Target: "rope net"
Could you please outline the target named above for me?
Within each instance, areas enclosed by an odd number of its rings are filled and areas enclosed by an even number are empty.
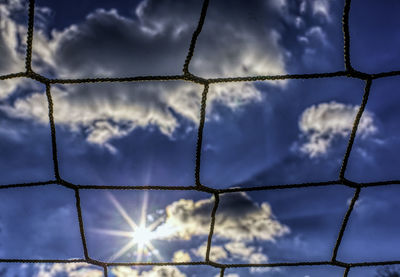
[[[368,187],[389,185],[399,183],[398,180],[363,183],[356,183],[345,178],[345,173],[359,123],[367,102],[372,82],[376,79],[400,75],[400,71],[392,71],[369,74],[361,72],[351,66],[350,51],[349,16],[351,0],[345,0],[342,16],[342,27],[344,43],[344,71],[308,74],[264,75],[248,77],[202,78],[189,72],[189,66],[195,50],[196,42],[201,32],[206,17],[209,0],[204,0],[199,20],[191,39],[190,44],[184,64],[182,75],[149,76],[137,76],[117,78],[56,79],[43,76],[32,70],[32,44],[34,32],[34,20],[35,0],[29,0],[29,13],[26,56],[25,61],[25,72],[14,73],[0,76],[0,80],[10,79],[23,77],[38,81],[46,86],[46,95],[48,103],[49,122],[51,131],[52,155],[55,179],[44,182],[0,185],[0,189],[10,189],[20,187],[35,187],[47,185],[59,185],[74,190],[76,209],[84,255],[84,259],[0,259],[0,263],[85,263],[99,267],[104,271],[104,276],[108,276],[108,267],[113,266],[189,266],[204,265],[220,269],[220,277],[224,276],[226,268],[275,267],[289,266],[288,267],[329,265],[344,268],[344,277],[348,276],[350,270],[354,267],[383,266],[400,264],[400,260],[350,263],[343,262],[337,259],[337,254],[350,217],[362,189]],[[201,157],[206,108],[207,96],[210,84],[234,82],[248,82],[272,80],[330,78],[339,76],[363,80],[365,84],[363,98],[355,119],[342,162],[338,179],[334,181],[293,184],[236,188],[217,189],[205,186],[200,181]],[[200,111],[200,119],[197,137],[195,168],[195,185],[182,187],[178,186],[109,186],[79,185],[64,181],[59,172],[55,123],[53,113],[53,104],[51,90],[51,86],[55,84],[67,84],[113,82],[165,81],[178,80],[196,83],[203,86]],[[220,195],[229,193],[298,188],[327,186],[342,185],[353,189],[354,193],[343,219],[330,260],[252,264],[230,264],[218,263],[210,260],[210,252],[215,223],[215,219],[219,204]],[[200,262],[131,262],[125,263],[105,262],[94,259],[89,256],[82,213],[80,194],[80,190],[188,190],[208,193],[214,196],[214,205],[210,215],[211,219],[206,251],[205,260]]]

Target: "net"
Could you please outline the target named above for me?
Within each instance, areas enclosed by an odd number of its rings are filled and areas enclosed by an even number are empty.
[[[356,70],[351,66],[350,51],[349,16],[351,0],[345,0],[342,18],[342,27],[344,42],[344,58],[345,70],[341,71],[312,74],[295,74],[254,76],[250,77],[204,78],[194,75],[188,69],[195,50],[196,42],[200,34],[206,18],[209,0],[204,0],[199,20],[191,39],[188,51],[183,67],[183,75],[147,76],[138,76],[118,78],[57,79],[45,77],[33,71],[31,66],[32,62],[32,44],[34,32],[34,18],[35,0],[29,0],[29,14],[27,40],[27,47],[25,61],[25,72],[14,73],[0,76],[0,80],[24,77],[38,81],[46,86],[46,95],[48,103],[48,114],[51,131],[52,155],[55,179],[44,182],[38,182],[2,185],[0,189],[8,189],[20,187],[35,187],[47,185],[61,185],[74,191],[75,195],[76,209],[84,255],[84,259],[0,259],[0,263],[86,263],[102,268],[105,276],[108,276],[108,267],[113,266],[177,266],[181,265],[188,266],[205,265],[220,269],[220,277],[222,277],[227,268],[260,267],[276,267],[287,266],[291,267],[304,266],[316,266],[327,265],[339,267],[344,269],[344,277],[348,275],[351,268],[356,267],[376,266],[400,264],[400,260],[390,261],[348,263],[337,260],[337,254],[350,217],[362,189],[366,187],[381,186],[399,183],[397,180],[365,183],[357,183],[344,178],[349,158],[355,138],[360,120],[366,106],[372,82],[376,79],[400,75],[400,71],[393,71],[368,74]],[[217,189],[205,186],[200,182],[201,156],[207,96],[210,84],[234,82],[248,82],[272,80],[330,78],[340,76],[359,79],[365,82],[364,93],[361,104],[354,121],[352,129],[337,180],[322,182],[236,188]],[[53,104],[51,90],[51,85],[58,84],[116,82],[164,81],[179,80],[196,83],[203,86],[200,113],[200,120],[198,128],[195,165],[195,185],[187,187],[173,186],[109,186],[79,185],[64,181],[59,172],[55,123],[53,113]],[[326,186],[341,185],[354,189],[354,195],[344,216],[330,260],[253,264],[230,264],[218,263],[210,260],[210,252],[215,223],[215,219],[219,204],[219,195],[224,194],[242,192]],[[211,221],[206,250],[205,260],[200,262],[133,262],[123,263],[99,261],[90,257],[86,241],[84,222],[82,216],[80,194],[81,190],[188,190],[205,192],[214,196],[214,205],[210,215]]]

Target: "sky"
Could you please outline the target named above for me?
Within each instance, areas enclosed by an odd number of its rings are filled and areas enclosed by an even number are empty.
[[[196,150],[203,85],[181,80],[163,81],[117,82],[51,85],[60,177],[70,183],[91,186],[180,186],[181,190],[80,190],[81,206],[89,257],[104,262],[204,262],[215,197],[209,193],[183,189],[195,185]],[[332,181],[338,180],[340,169],[354,121],[363,99],[365,80],[343,77],[212,83],[208,92],[201,154],[200,181],[202,185],[217,189],[240,188]],[[32,70],[48,78],[63,79],[109,77],[180,75],[202,8],[202,0],[76,0],[62,1],[36,0],[32,60]],[[51,134],[45,85],[29,78],[19,77],[0,82],[0,259],[84,259],[74,191],[58,184],[1,189],[5,185],[54,180]],[[204,24],[196,43],[188,71],[201,78],[216,78],[335,72],[344,70],[342,22],[344,0],[253,0],[210,0]],[[209,260],[220,263],[233,264],[327,261],[331,259],[342,221],[356,189],[340,185],[220,193]],[[398,123],[400,115],[398,107],[400,76],[373,79],[368,102],[362,115],[344,176],[350,181],[362,183],[400,180],[398,171],[400,144]],[[390,185],[363,188],[353,210],[337,254],[337,260],[348,263],[399,260],[400,224],[398,215],[400,187],[394,182]],[[349,15],[350,55],[353,68],[369,74],[400,70],[399,0],[352,0]],[[25,71],[28,6],[27,0],[0,0],[0,75]],[[0,277],[103,277],[102,267],[83,263],[57,264],[0,264]],[[204,265],[122,267],[117,265],[108,267],[108,275],[114,277],[162,277],[220,276],[219,269]],[[269,267],[228,268],[224,277],[294,277],[343,276],[344,268],[331,266]],[[373,277],[386,267],[351,268],[348,277]]]

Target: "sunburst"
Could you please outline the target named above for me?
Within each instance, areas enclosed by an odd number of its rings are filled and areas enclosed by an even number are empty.
[[[136,259],[139,263],[142,260],[143,254],[150,254],[161,261],[162,259],[159,253],[158,249],[156,249],[152,243],[152,240],[162,238],[165,234],[156,231],[156,229],[163,221],[162,216],[147,226],[147,216],[148,196],[147,192],[145,192],[142,205],[140,223],[138,224],[134,221],[116,198],[109,192],[107,195],[113,205],[126,222],[130,227],[132,231],[125,231],[114,229],[90,229],[92,231],[106,235],[115,236],[123,238],[128,238],[132,239],[109,258],[110,262],[117,260],[128,252],[136,248]]]

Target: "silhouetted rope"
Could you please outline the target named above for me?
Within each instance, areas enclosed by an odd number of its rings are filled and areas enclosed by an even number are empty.
[[[88,260],[90,259],[88,252],[86,241],[86,238],[84,229],[84,225],[82,215],[80,200],[80,194],[78,189],[75,189],[75,193],[76,205],[78,220],[81,238],[84,255],[85,259]]]
[[[206,16],[207,11],[209,2],[209,0],[204,0],[203,3],[201,12],[198,24],[192,36],[187,56],[185,60],[183,68],[183,72],[186,76],[190,74],[189,69],[189,65],[194,53],[194,51],[198,36],[199,36],[202,30]]]
[[[352,199],[348,209],[343,220],[343,221],[336,243],[334,247],[332,258],[332,261],[335,262],[336,260],[339,247],[342,241],[343,236],[348,223],[348,221],[355,205],[356,201],[358,200],[361,189],[362,188],[357,188]]]
[[[346,277],[347,277],[350,270],[350,267],[346,267],[345,271],[343,276]]]
[[[58,159],[57,151],[56,136],[55,122],[54,119],[53,102],[50,90],[50,84],[46,82],[46,95],[48,104],[48,108],[49,112],[48,113],[51,133],[52,150],[53,162],[55,178],[59,183],[61,179],[59,174]]]
[[[348,144],[342,164],[339,176],[340,180],[344,178],[344,174],[347,167],[347,165],[350,154],[355,138],[358,127],[359,124],[364,110],[367,103],[371,86],[372,81],[371,79],[367,79],[365,87],[365,92],[363,96],[362,102],[356,116],[350,136]]]
[[[32,70],[31,66],[32,60],[32,46],[33,42],[34,22],[34,18],[35,0],[30,0],[29,3],[28,25],[27,36],[27,45],[25,62],[25,66],[26,72],[31,72]]]
[[[354,182],[345,178],[346,168],[361,118],[366,105],[373,80],[383,78],[400,75],[400,71],[393,71],[368,74],[356,70],[351,66],[350,49],[349,16],[351,1],[345,0],[342,18],[342,25],[344,44],[344,71],[308,74],[267,75],[217,78],[203,78],[189,73],[189,66],[194,53],[197,40],[202,30],[208,9],[209,0],[204,0],[198,23],[192,37],[183,67],[183,75],[141,76],[106,78],[89,78],[67,79],[48,78],[37,73],[32,70],[32,51],[34,28],[34,18],[35,0],[30,0],[25,63],[25,72],[22,72],[0,75],[0,80],[6,80],[23,77],[32,79],[45,84],[51,135],[53,164],[55,180],[40,182],[1,185],[0,189],[6,189],[30,187],[39,187],[49,185],[59,185],[74,190],[76,208],[84,259],[0,259],[0,263],[84,263],[102,268],[104,276],[108,276],[108,266],[187,266],[206,265],[220,269],[220,276],[223,277],[226,268],[275,267],[288,267],[329,265],[344,268],[344,277],[347,277],[351,268],[400,264],[400,261],[389,261],[348,263],[337,260],[337,255],[351,215],[362,188],[366,187],[381,186],[400,184],[400,180],[387,180],[375,182],[361,183]],[[294,79],[332,78],[334,77],[344,77],[360,79],[365,81],[365,90],[361,104],[356,116],[343,160],[338,179],[330,181],[253,187],[234,187],[223,189],[217,189],[205,186],[200,181],[201,158],[205,120],[207,96],[210,84],[234,82],[247,82]],[[51,92],[51,84],[60,84],[103,83],[161,81],[174,81],[178,80],[192,82],[204,86],[201,98],[199,123],[196,149],[195,186],[161,186],[157,185],[139,186],[112,186],[108,185],[102,186],[73,184],[62,179],[59,172],[54,110]],[[256,191],[294,189],[326,186],[346,186],[355,190],[354,195],[344,216],[333,251],[331,261],[312,261],[248,264],[228,264],[218,263],[210,259],[215,222],[219,204],[219,195],[223,193],[230,193]],[[80,190],[149,190],[198,191],[211,194],[214,198],[214,204],[211,214],[211,220],[206,249],[205,260],[200,262],[103,262],[91,258],[87,245],[80,196]]]
[[[350,41],[349,26],[348,21],[349,23],[349,15],[351,3],[351,0],[345,0],[345,4],[343,12],[342,23],[342,27],[344,42],[344,55],[345,69],[348,71],[352,71],[353,69],[351,65],[350,58]]]
[[[214,230],[216,215],[219,203],[219,195],[220,194],[216,193],[214,195],[214,206],[212,210],[211,217],[210,230],[207,242],[206,254],[205,261],[208,262],[210,261],[210,254],[211,250],[212,238]]]
[[[205,122],[206,104],[208,91],[209,87],[207,83],[205,86],[204,84],[204,90],[202,94],[201,101],[200,116],[200,120],[198,130],[198,136],[196,146],[196,158],[195,177],[195,182],[196,186],[201,186],[200,177],[201,155],[202,148],[203,132]]]

